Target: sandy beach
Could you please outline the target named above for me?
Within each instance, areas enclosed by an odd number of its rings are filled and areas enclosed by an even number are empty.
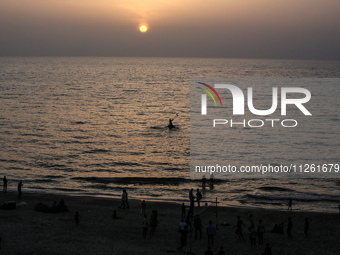
[[[190,247],[193,254],[203,254],[207,248],[207,237],[205,229],[210,219],[217,226],[215,240],[212,250],[215,255],[223,245],[226,254],[263,254],[266,242],[270,244],[273,254],[340,254],[339,231],[340,217],[336,214],[331,214],[296,212],[234,208],[218,207],[216,219],[216,208],[211,205],[207,209],[204,205],[199,208],[195,207],[195,214],[201,211],[200,216],[204,227],[202,240],[194,240],[194,230],[192,236],[188,235],[187,245],[179,253],[177,249],[180,245],[180,235],[178,228],[181,217],[181,205],[172,203],[154,202],[146,202],[146,211],[149,222],[152,210],[157,210],[159,223],[154,236],[150,236],[150,228],[146,240],[142,236],[142,226],[141,201],[130,200],[130,209],[119,209],[120,200],[107,198],[78,196],[70,196],[51,194],[24,193],[22,199],[18,201],[16,192],[10,192],[1,195],[1,201],[27,202],[27,206],[11,210],[0,210],[0,232],[2,239],[1,254],[13,255],[30,254],[130,254],[170,254],[175,253],[188,254]],[[251,223],[247,219],[252,213],[257,228],[258,220],[262,219],[266,229],[264,237],[264,245],[259,245],[256,239],[256,249],[251,249],[250,245],[248,227]],[[34,209],[36,204],[41,203],[52,206],[54,201],[58,202],[63,199],[70,212],[58,213],[47,213],[39,212]],[[245,225],[243,232],[246,241],[238,240],[233,227],[236,223],[239,214]],[[285,234],[270,233],[274,225],[283,221]],[[286,233],[288,217],[292,218],[293,223],[292,234],[293,238],[289,239]],[[305,217],[309,218],[310,223],[309,236],[304,236],[304,227]],[[74,215],[77,210],[80,215],[80,224],[76,227]],[[111,218],[115,209],[119,219]],[[223,226],[221,222],[227,222]]]

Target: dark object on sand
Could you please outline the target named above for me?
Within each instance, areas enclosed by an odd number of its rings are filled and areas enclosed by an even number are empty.
[[[117,214],[116,210],[114,210],[114,212],[112,216],[113,219],[119,219],[122,217],[118,217]]]
[[[50,207],[42,203],[37,204],[34,208],[35,208],[36,211],[47,213],[57,213],[68,212],[67,206],[65,204],[63,198],[58,204],[57,206],[53,205],[55,206]]]
[[[275,224],[275,225],[272,231],[270,232],[275,233],[284,234],[284,223],[279,223],[281,224]]]
[[[13,201],[7,201],[9,202],[4,202],[4,204],[0,206],[0,209],[9,210],[16,209],[16,203]]]

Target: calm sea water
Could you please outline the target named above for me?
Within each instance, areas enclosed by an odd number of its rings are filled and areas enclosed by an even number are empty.
[[[200,182],[190,180],[189,166],[190,156],[189,86],[191,78],[203,77],[208,78],[230,77],[255,78],[271,77],[294,78],[310,77],[319,78],[340,78],[340,62],[276,60],[156,58],[79,58],[45,57],[43,58],[0,58],[0,100],[1,104],[0,121],[0,175],[6,175],[9,180],[9,188],[15,190],[18,181],[23,180],[24,190],[119,197],[122,190],[126,188],[131,198],[155,200],[187,201],[189,189],[200,187]],[[216,183],[213,189],[205,189],[204,200],[208,202],[218,198],[225,205],[230,205],[282,209],[286,209],[287,200],[291,198],[295,200],[295,208],[299,210],[336,212],[340,199],[340,181],[335,179],[280,179],[274,180],[232,179]],[[174,122],[179,128],[171,131],[166,127],[169,118],[173,117],[179,115]],[[340,126],[340,116],[333,116],[335,125]]]

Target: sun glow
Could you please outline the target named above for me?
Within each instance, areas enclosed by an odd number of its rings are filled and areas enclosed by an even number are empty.
[[[149,28],[145,25],[141,25],[139,28],[140,32],[145,33],[148,29]]]

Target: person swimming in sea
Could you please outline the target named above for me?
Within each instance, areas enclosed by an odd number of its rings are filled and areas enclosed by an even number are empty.
[[[175,125],[173,125],[174,118],[175,120],[177,116],[178,118],[178,114],[177,112],[175,117],[171,119],[172,118],[169,118],[169,122],[168,127],[170,129],[175,128]]]
[[[174,119],[169,118],[169,122],[168,127],[170,128],[174,128],[175,127],[172,122]]]

